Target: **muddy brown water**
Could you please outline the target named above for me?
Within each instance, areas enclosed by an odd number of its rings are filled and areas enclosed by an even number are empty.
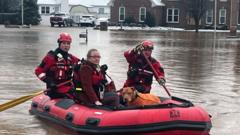
[[[102,56],[101,63],[108,64],[109,68],[108,72],[114,80],[119,89],[126,78],[127,64],[123,56],[124,51],[134,47],[139,42],[144,39],[152,40],[155,44],[153,56],[161,61],[165,69],[167,82],[167,86],[171,92],[172,95],[187,99],[202,107],[212,115],[212,121],[213,127],[211,131],[211,135],[234,135],[239,134],[240,130],[238,123],[240,122],[240,38],[226,38],[230,33],[222,32],[218,32],[214,41],[214,34],[210,32],[201,32],[196,34],[195,32],[147,31],[99,31],[88,28],[89,37],[87,45],[83,38],[79,39],[79,33],[84,32],[84,28],[65,28],[33,27],[30,29],[7,29],[0,25],[0,103],[6,102],[15,98],[42,90],[45,88],[43,83],[38,80],[34,74],[34,69],[40,62],[43,56],[51,49],[54,49],[58,46],[56,40],[60,32],[69,32],[73,37],[72,47],[70,52],[81,58],[85,56],[88,49],[93,48],[99,49]],[[0,135],[63,135],[78,134],[67,129],[48,121],[37,118],[29,114],[28,110],[32,101],[28,101],[13,108],[7,110],[0,113]],[[152,92],[158,95],[167,96],[166,92],[154,81]]]

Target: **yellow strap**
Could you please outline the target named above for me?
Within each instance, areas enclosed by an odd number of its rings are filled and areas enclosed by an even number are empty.
[[[82,88],[76,88],[76,91],[82,91]]]

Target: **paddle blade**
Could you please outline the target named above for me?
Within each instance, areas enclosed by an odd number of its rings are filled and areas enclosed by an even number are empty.
[[[32,94],[24,96],[21,97],[10,101],[2,104],[0,106],[0,112],[15,106],[24,102],[25,102],[30,99],[34,97],[43,93],[43,91],[42,91]]]
[[[24,96],[21,97],[8,102],[4,103],[0,105],[0,112],[12,107],[13,107],[26,101],[34,97],[43,93],[45,91],[42,91],[35,93]],[[72,81],[73,80],[68,80],[68,81],[58,84],[57,87],[63,86],[64,85],[68,83],[71,83]]]

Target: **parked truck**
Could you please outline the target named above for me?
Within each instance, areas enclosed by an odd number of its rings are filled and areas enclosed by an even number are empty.
[[[68,26],[72,26],[73,24],[73,20],[69,17],[70,16],[64,13],[55,13],[54,15],[50,17],[50,21],[51,27],[54,27],[54,25],[58,25],[59,27],[64,26],[62,27]]]

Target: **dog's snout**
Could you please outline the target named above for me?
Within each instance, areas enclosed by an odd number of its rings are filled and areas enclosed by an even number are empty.
[[[131,97],[129,95],[125,94],[124,96],[123,94],[123,100],[126,102],[131,102]]]

